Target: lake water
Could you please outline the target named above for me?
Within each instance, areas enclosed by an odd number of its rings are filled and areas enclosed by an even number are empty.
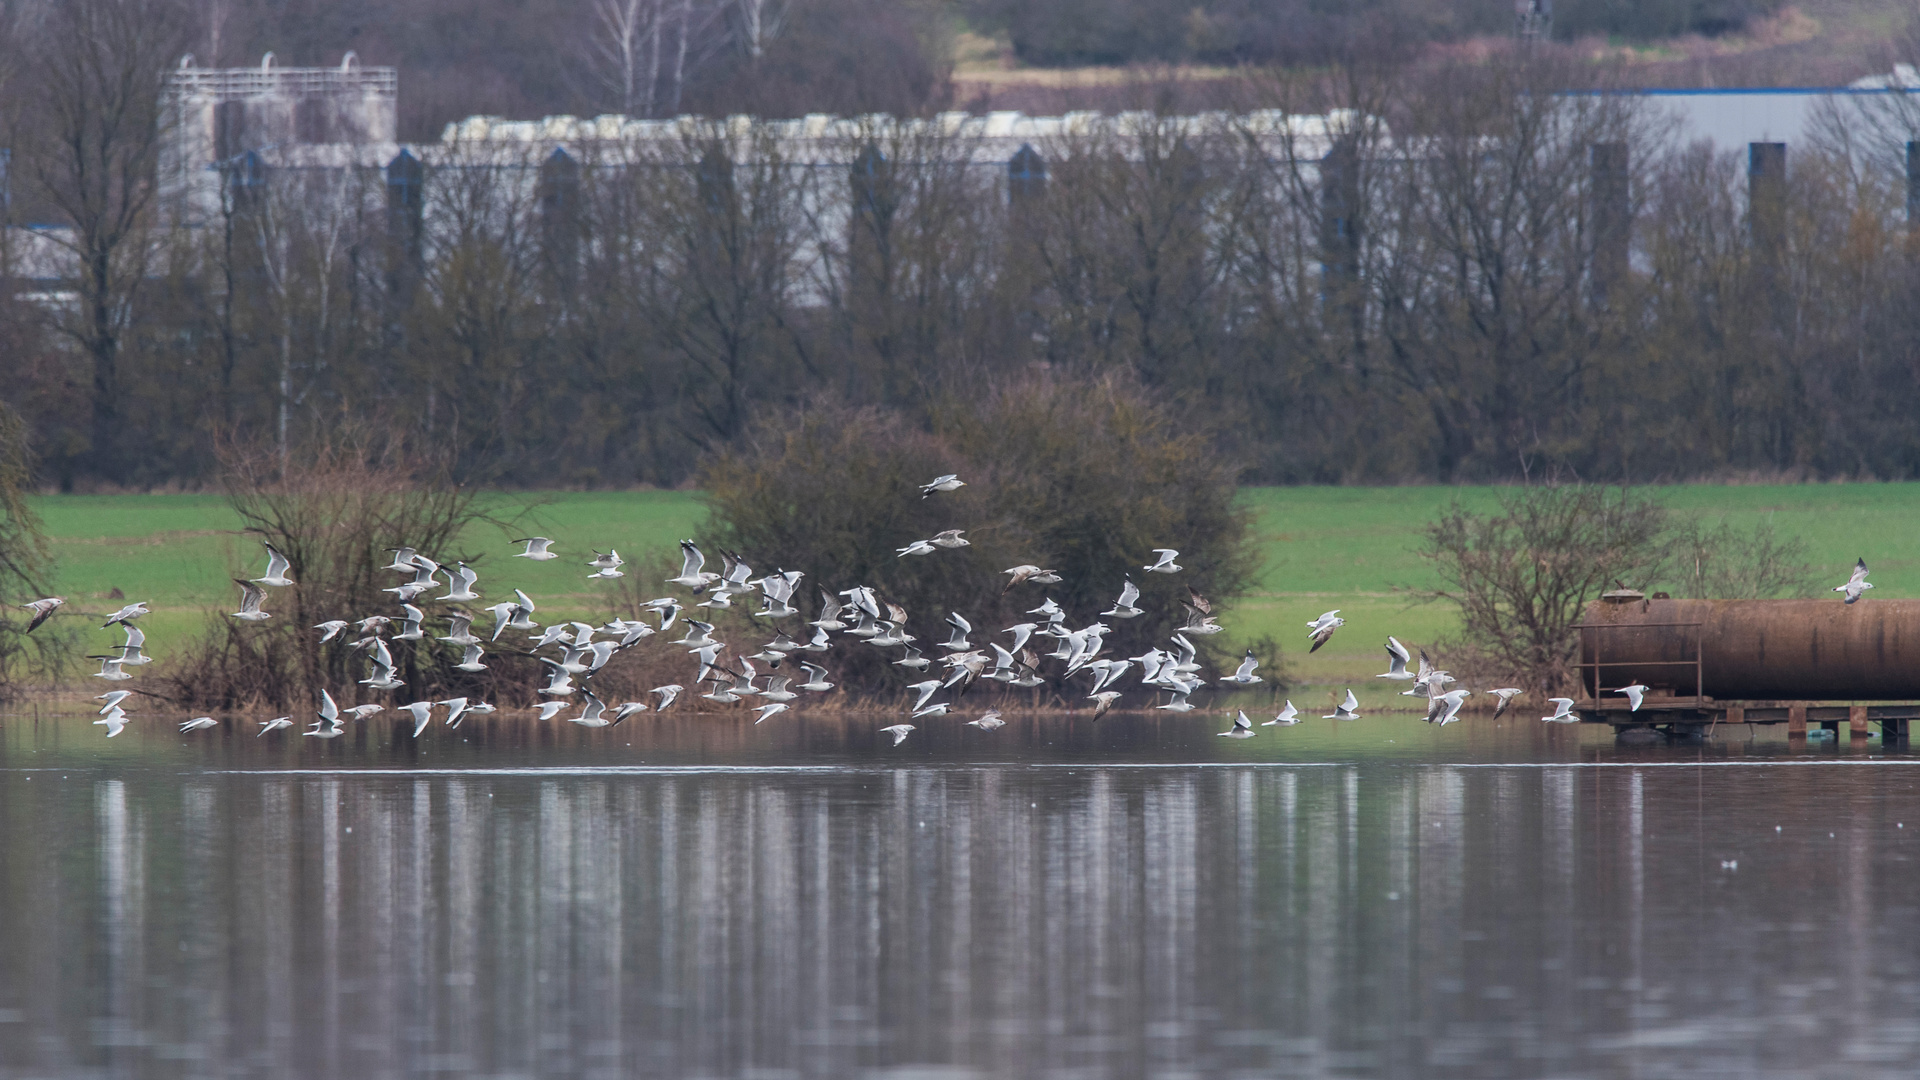
[[[1617,747],[1606,731],[1472,720],[1438,731],[1405,716],[1267,730],[1246,742],[1218,739],[1219,717],[1018,720],[990,735],[936,719],[897,749],[874,737],[872,718],[676,719],[596,731],[483,719],[415,743],[376,721],[332,742],[230,730],[181,737],[153,719],[108,742],[85,716],[0,715],[0,1077],[84,1076],[1135,1077],[1912,1077],[1920,1061],[1920,759],[1865,741],[1790,746],[1781,735],[1723,731],[1706,746]]]

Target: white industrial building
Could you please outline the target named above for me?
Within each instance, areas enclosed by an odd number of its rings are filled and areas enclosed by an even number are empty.
[[[1906,117],[1911,108],[1905,99],[1920,86],[1920,72],[1902,63],[1892,75],[1864,78],[1846,87],[1730,88],[1704,89],[1643,89],[1629,92],[1677,147],[1706,141],[1721,151],[1741,151],[1754,144],[1783,144],[1789,147],[1837,146],[1843,128],[1850,128],[1855,140],[1864,133],[1888,138],[1889,118]],[[1920,138],[1920,131],[1900,131],[1898,141]]]
[[[267,166],[304,155],[339,165],[371,161],[381,148],[397,149],[398,71],[390,67],[363,67],[350,51],[336,68],[292,68],[277,66],[269,52],[256,68],[200,69],[188,55],[170,75],[166,117],[170,136],[162,145],[159,164],[163,207],[176,220],[197,220],[217,209],[222,172],[252,157]]]
[[[370,210],[385,202],[389,228],[412,234],[407,243],[417,252],[424,219],[435,214],[423,193],[435,168],[499,169],[531,196],[544,176],[589,165],[684,159],[683,149],[695,141],[730,140],[732,161],[749,161],[756,138],[779,142],[786,162],[812,166],[851,167],[870,144],[889,154],[928,153],[975,168],[1011,193],[1022,183],[1045,182],[1048,162],[1078,143],[1111,136],[1124,143],[1149,129],[1173,138],[1223,135],[1303,166],[1303,176],[1322,186],[1323,228],[1345,238],[1345,200],[1323,164],[1344,136],[1366,126],[1375,152],[1417,153],[1417,147],[1395,143],[1375,120],[1342,111],[1312,117],[1275,111],[1159,117],[1149,113],[1075,113],[1041,118],[1013,112],[945,113],[926,119],[814,116],[758,123],[749,118],[642,120],[619,116],[522,120],[475,116],[447,125],[437,141],[403,145],[396,140],[399,73],[391,67],[363,67],[350,52],[337,67],[281,68],[269,53],[257,67],[205,70],[186,58],[170,76],[169,134],[160,158],[161,208],[168,220],[192,226],[210,223],[246,189],[264,190],[277,172],[303,194],[329,187]],[[1837,122],[1876,129],[1877,152],[1902,150],[1909,94],[1920,89],[1920,73],[1902,65],[1891,74],[1839,88],[1634,91],[1677,146],[1708,139],[1720,150],[1740,152],[1749,183],[1784,176],[1791,148],[1830,140]],[[42,227],[12,244],[13,260],[28,278],[58,283],[67,254]],[[1628,215],[1626,145],[1594,147],[1595,198]],[[1920,155],[1908,152],[1909,213],[1920,213]],[[846,213],[838,206],[818,208],[830,217]],[[817,188],[808,198],[824,198],[831,188]],[[1622,218],[1617,244],[1631,229]]]
[[[363,67],[350,52],[337,67],[281,68],[269,53],[256,68],[205,69],[186,58],[170,78],[172,134],[161,161],[165,207],[176,220],[202,220],[219,206],[220,184],[244,169],[384,168],[404,150],[424,165],[538,165],[559,149],[577,160],[616,161],[625,153],[638,155],[715,132],[714,124],[691,117],[650,121],[617,116],[520,120],[479,115],[447,125],[438,142],[401,146],[396,140],[399,75],[393,67]],[[1261,142],[1275,155],[1311,162],[1329,151],[1337,137],[1360,122],[1350,113],[1298,117],[1275,110],[1241,115],[1203,114],[1166,120],[1144,113],[1076,113],[1040,118],[1012,112],[940,114],[927,120],[815,115],[758,125],[758,135],[780,140],[790,161],[812,164],[847,163],[865,141],[898,142],[934,133],[955,140],[974,164],[1009,163],[1024,145],[1043,153],[1066,142],[1158,124],[1191,134],[1230,129]],[[1676,146],[1707,139],[1723,150],[1740,150],[1751,144],[1807,145],[1839,119],[1884,116],[1888,100],[1920,88],[1920,73],[1902,64],[1891,75],[1865,79],[1843,88],[1648,90],[1632,92],[1670,131]],[[736,116],[720,128],[745,140],[753,122]]]
[[[939,138],[946,154],[958,152],[968,164],[1010,168],[1024,146],[1043,154],[1064,143],[1111,135],[1126,138],[1153,127],[1176,138],[1228,133],[1257,140],[1276,156],[1317,162],[1343,134],[1368,121],[1346,110],[1308,117],[1271,110],[1237,115],[1214,113],[1167,118],[1148,113],[1079,112],[1046,118],[1001,111],[978,116],[955,111],[924,119],[809,115],[798,119],[759,122],[743,115],[715,121],[689,116],[654,121],[610,114],[596,117],[552,116],[533,121],[479,115],[446,125],[438,142],[401,144],[396,139],[398,75],[394,68],[363,68],[350,56],[337,68],[276,68],[270,53],[258,68],[208,70],[185,61],[171,77],[173,136],[166,144],[161,163],[163,205],[173,221],[205,222],[220,211],[222,184],[250,183],[275,170],[386,169],[404,155],[425,168],[531,168],[547,164],[557,150],[575,162],[617,165],[671,154],[695,140],[731,139],[742,161],[751,155],[754,139],[776,140],[788,162],[807,165],[850,164],[867,143],[896,148]]]

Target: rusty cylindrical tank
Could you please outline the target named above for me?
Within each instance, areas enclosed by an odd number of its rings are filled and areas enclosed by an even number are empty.
[[[1695,656],[1699,656],[1700,691],[1717,700],[1920,700],[1920,600],[1865,598],[1850,606],[1838,599],[1738,600],[1687,600],[1613,597],[1595,601],[1587,610],[1581,632],[1581,676],[1589,693],[1594,688],[1596,660],[1600,686],[1609,690],[1635,681],[1690,697],[1695,691]]]

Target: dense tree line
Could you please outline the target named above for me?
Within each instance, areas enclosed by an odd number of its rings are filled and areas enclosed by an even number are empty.
[[[219,214],[188,225],[168,224],[149,198],[152,146],[129,121],[114,138],[90,138],[105,114],[142,116],[137,79],[103,99],[53,85],[40,141],[18,143],[14,167],[79,226],[15,257],[14,269],[67,267],[64,280],[18,281],[0,305],[13,376],[0,391],[28,422],[47,477],[75,485],[205,483],[221,440],[262,443],[294,455],[346,422],[383,424],[448,454],[463,479],[537,486],[685,483],[704,454],[734,444],[762,412],[827,398],[928,424],[940,407],[1044,368],[1066,379],[1125,372],[1178,409],[1259,480],[1272,482],[1501,479],[1555,469],[1593,480],[1740,474],[1906,477],[1920,473],[1912,266],[1900,168],[1879,151],[1794,148],[1788,175],[1751,186],[1732,151],[1669,146],[1628,96],[1552,94],[1563,74],[1518,59],[1383,81],[1352,75],[1332,100],[1353,109],[1326,140],[1261,135],[1245,117],[1134,116],[1045,142],[1013,172],[969,136],[880,122],[802,153],[768,127],[708,125],[652,146],[576,147],[566,160],[437,151],[396,189],[393,170],[251,172],[229,163]],[[130,43],[118,61],[137,74],[149,58]]]
[[[949,7],[943,0],[384,0],[170,0],[152,38],[205,67],[255,66],[268,51],[284,66],[333,65],[350,49],[366,64],[396,66],[404,72],[399,121],[402,139],[435,139],[445,124],[473,115],[531,116],[617,112],[646,117],[693,113],[918,112],[945,101]],[[34,23],[38,5],[0,5],[0,22]],[[81,8],[101,0],[73,0]]]
[[[1369,49],[1508,33],[1514,30],[1514,5],[1464,0],[1182,0],[961,0],[959,7],[977,27],[1005,32],[1018,58],[1040,65],[1121,64],[1145,62],[1198,62],[1214,64],[1316,62]],[[1565,41],[1596,35],[1644,41],[1689,34],[1713,36],[1736,32],[1780,6],[1779,0],[1549,0],[1551,36]]]
[[[366,64],[398,66],[405,74],[399,127],[404,140],[433,139],[447,122],[478,114],[523,117],[611,112],[658,117],[686,113],[798,116],[810,112],[918,114],[945,106],[955,92],[949,76],[955,30],[1005,37],[1022,62],[1045,65],[1198,62],[1208,64],[1322,63],[1334,57],[1512,31],[1512,4],[1499,0],[882,0],[172,0],[155,42],[194,56],[201,67],[252,66],[269,50],[281,65],[331,65],[350,49]],[[1640,41],[1687,33],[1729,33],[1778,8],[1780,0],[1556,0],[1553,36],[1568,40],[1599,34]],[[30,24],[66,5],[0,4],[0,23]]]

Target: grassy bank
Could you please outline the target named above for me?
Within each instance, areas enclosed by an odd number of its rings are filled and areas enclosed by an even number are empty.
[[[1379,646],[1389,632],[1412,644],[1433,641],[1453,632],[1452,614],[1444,605],[1410,605],[1408,592],[1435,584],[1429,569],[1414,553],[1422,526],[1454,499],[1475,507],[1494,504],[1496,489],[1425,486],[1393,488],[1253,488],[1244,492],[1266,559],[1256,593],[1237,605],[1227,621],[1234,639],[1251,640],[1269,634],[1286,649],[1302,707],[1378,670]],[[221,497],[203,495],[45,496],[34,501],[54,541],[59,589],[81,611],[108,611],[118,605],[107,596],[116,587],[130,600],[149,600],[157,611],[146,621],[157,655],[165,656],[165,640],[196,631],[210,612],[227,611],[238,595],[229,578],[254,575],[264,564]],[[508,531],[485,525],[466,538],[465,553],[481,556],[482,588],[498,594],[517,585],[533,596],[547,615],[602,613],[598,586],[589,584],[576,554],[613,545],[632,561],[671,553],[678,538],[693,534],[704,511],[696,496],[685,492],[496,494],[488,499],[496,516],[518,520]],[[1906,541],[1920,522],[1920,484],[1676,486],[1656,490],[1668,506],[1745,526],[1769,515],[1782,535],[1803,537],[1822,576],[1837,583],[1857,556],[1870,560],[1877,597],[1910,596],[1920,590],[1920,562]],[[1304,652],[1304,622],[1335,606],[1350,620],[1329,646],[1309,659]],[[543,564],[511,559],[508,538],[531,533],[552,536],[569,557]],[[115,636],[103,631],[92,644],[104,645]]]
[[[1270,632],[1293,655],[1293,674],[1312,687],[1304,695],[1318,702],[1335,683],[1366,679],[1383,669],[1381,644],[1389,633],[1413,645],[1453,634],[1457,623],[1446,605],[1411,605],[1408,593],[1437,585],[1430,568],[1414,554],[1423,526],[1455,499],[1471,507],[1491,508],[1498,498],[1495,488],[1426,486],[1391,488],[1255,488],[1243,495],[1257,516],[1259,538],[1267,556],[1258,593],[1239,604],[1229,626],[1254,637]],[[1920,596],[1920,559],[1905,539],[1920,520],[1920,483],[1805,485],[1679,485],[1649,489],[1669,507],[1747,528],[1769,517],[1780,535],[1803,538],[1821,581],[1838,585],[1858,556],[1869,559],[1878,597]],[[1334,606],[1350,621],[1327,647],[1309,659],[1303,655],[1304,623]]]

